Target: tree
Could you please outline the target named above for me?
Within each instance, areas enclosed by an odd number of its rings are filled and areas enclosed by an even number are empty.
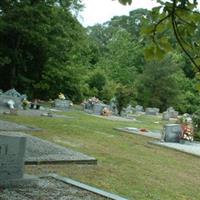
[[[133,89],[131,88],[126,87],[126,86],[121,85],[117,88],[115,96],[116,98],[116,104],[119,116],[120,114],[121,116],[121,113],[124,107],[126,107],[130,102],[133,96]]]
[[[1,77],[0,82],[0,87],[4,90],[14,87],[23,93],[27,93],[30,97],[36,96],[42,98],[51,98],[57,96],[57,93],[62,90],[74,99],[81,98],[81,95],[78,89],[81,84],[79,69],[83,71],[83,66],[87,65],[89,60],[88,55],[89,49],[86,32],[70,11],[71,7],[76,8],[80,8],[79,0],[72,1],[70,0],[65,0],[61,1],[57,0],[46,1],[40,0],[35,1],[31,0],[23,1],[14,0],[12,1],[2,0],[0,3],[0,68]],[[50,87],[52,91],[48,91]],[[75,77],[70,77],[71,74]]]
[[[180,76],[181,70],[180,66],[181,62],[180,58],[177,54],[171,55],[173,54],[169,54],[163,60],[159,61],[152,61],[146,64],[144,71],[139,77],[137,81],[136,88],[137,86],[137,101],[142,105],[145,107],[158,107],[163,111],[170,106],[173,106],[180,100],[179,97],[181,93],[181,87],[182,87],[177,80],[176,76]]]
[[[141,51],[142,49],[139,44],[138,44],[132,39],[131,35],[127,31],[123,29],[119,29],[119,30],[113,33],[111,38],[108,42],[106,47],[107,49],[106,53],[103,54],[96,66],[103,68],[110,78],[116,82],[119,83],[127,85],[133,85],[137,72],[140,67],[142,63],[143,56]]]
[[[174,36],[179,46],[189,59],[196,68],[196,70],[200,71],[200,55],[199,50],[200,46],[199,43],[199,39],[192,37],[197,32],[199,25],[198,21],[200,20],[200,14],[197,8],[198,3],[197,0],[193,0],[192,2],[188,0],[172,0],[168,1],[160,0],[156,1],[161,5],[152,9],[151,16],[151,20],[148,20],[149,27],[142,31],[144,34],[151,38],[152,44],[148,47],[146,51],[146,55],[150,58],[163,57],[167,52],[171,51],[173,45],[170,43],[170,39],[168,36],[168,30],[173,31]],[[119,2],[125,5],[128,3],[131,4],[133,0],[119,0]]]

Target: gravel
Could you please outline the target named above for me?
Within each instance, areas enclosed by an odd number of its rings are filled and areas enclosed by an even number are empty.
[[[27,139],[25,155],[25,163],[28,164],[51,164],[68,163],[72,162],[84,164],[96,164],[96,159],[92,157],[86,155],[61,146],[38,138],[21,132],[17,132],[1,131],[0,134],[7,135],[16,135],[25,136]]]
[[[53,178],[40,178],[36,183],[35,185],[12,188],[5,188],[7,189],[0,188],[0,199],[3,200],[55,200],[103,200],[107,199],[91,192],[81,189],[78,188],[62,182]]]

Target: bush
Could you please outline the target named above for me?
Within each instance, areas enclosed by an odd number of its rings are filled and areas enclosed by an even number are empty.
[[[194,137],[196,140],[200,140],[200,109],[199,109],[193,114],[192,118],[194,129],[194,134],[195,132]]]
[[[121,85],[121,86],[118,87],[116,93],[116,98],[117,104],[118,114],[121,115],[121,112],[123,108],[127,106],[130,102],[133,96],[133,92],[132,88],[129,88]]]

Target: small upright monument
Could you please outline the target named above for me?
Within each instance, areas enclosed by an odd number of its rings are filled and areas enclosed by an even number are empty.
[[[14,185],[18,183],[23,182],[24,174],[24,158],[25,150],[26,138],[21,136],[11,136],[0,134],[0,186]]]
[[[172,142],[179,143],[181,139],[182,134],[181,125],[179,124],[166,124],[163,129],[162,139],[161,140],[165,142]]]

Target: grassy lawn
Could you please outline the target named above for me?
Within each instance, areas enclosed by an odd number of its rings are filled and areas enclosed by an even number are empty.
[[[6,116],[0,115],[0,118],[3,119],[42,128],[44,131],[32,133],[33,135],[90,155],[98,159],[98,165],[71,165],[41,166],[26,166],[27,173],[37,173],[54,172],[106,190],[126,197],[130,199],[145,200],[200,200],[200,178],[199,174],[200,166],[200,159],[189,155],[172,150],[152,145],[146,142],[154,140],[153,139],[137,135],[120,132],[113,129],[113,128],[129,126],[147,128],[151,130],[160,130],[162,126],[162,122],[157,124],[153,122],[160,121],[158,117],[141,116],[137,118],[139,122],[124,122],[107,120],[89,115],[79,111],[61,113],[71,117],[72,118],[56,118],[17,116]]]

